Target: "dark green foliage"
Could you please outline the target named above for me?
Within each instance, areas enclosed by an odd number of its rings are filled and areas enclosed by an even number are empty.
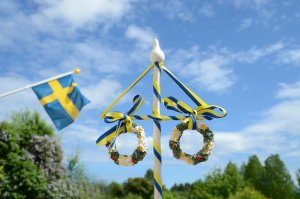
[[[76,191],[72,191],[72,185],[66,180],[62,180],[65,172],[62,166],[62,159],[63,155],[60,145],[57,140],[53,137],[54,133],[52,128],[41,119],[38,113],[31,113],[27,111],[23,113],[14,113],[10,121],[2,121],[0,124],[0,165],[3,166],[3,171],[5,174],[0,182],[1,192],[2,198],[46,198],[69,197],[73,197]]]
[[[222,173],[220,169],[216,169],[210,174],[206,177],[204,181],[200,180],[192,184],[192,193],[190,197],[188,198],[198,198],[202,199],[207,198],[228,198],[230,195],[235,193],[243,187],[244,187],[244,181],[242,176],[240,175],[238,167],[234,164],[230,162],[229,162],[226,167],[224,171],[224,173]]]
[[[229,162],[224,170],[223,179],[225,186],[224,194],[223,196],[227,198],[230,194],[237,192],[242,187],[244,187],[244,180],[242,176],[240,175],[239,170],[236,164]]]
[[[265,196],[253,188],[251,187],[246,187],[243,189],[238,191],[233,195],[230,196],[229,199],[268,199]]]
[[[24,153],[23,155],[14,153],[10,153],[6,156],[6,160],[4,166],[5,176],[3,182],[3,191],[2,195],[6,198],[27,198],[31,196],[37,198],[42,198],[46,196],[47,189],[47,181],[41,170],[40,171],[29,158]]]
[[[189,198],[196,199],[196,198],[203,199],[222,198],[225,191],[223,190],[225,189],[223,181],[223,177],[222,173],[220,169],[215,169],[212,173],[207,175],[204,181],[200,180],[199,180],[192,184],[192,190],[190,195]]]
[[[300,198],[300,169],[298,169],[296,173],[296,175],[298,186],[296,192],[296,198]]]
[[[265,161],[265,167],[263,178],[262,189],[262,193],[268,197],[272,198],[273,199],[281,199],[286,198],[290,199],[294,198],[295,194],[295,188],[292,180],[290,175],[285,166],[283,162],[280,158],[279,155],[270,155]]]
[[[138,195],[145,199],[150,199],[153,193],[153,183],[150,183],[147,179],[143,178],[129,178],[124,184],[124,189],[126,193],[130,193]]]
[[[298,186],[300,189],[300,169],[298,169],[296,174]]]
[[[154,181],[154,179],[153,170],[149,169],[146,171],[145,177],[144,175],[145,179],[149,180],[148,181],[148,182],[153,183]]]
[[[254,156],[250,156],[248,162],[245,166],[244,168],[243,175],[246,181],[252,186],[256,189],[261,191],[262,185],[263,181],[264,182],[263,178],[264,168],[263,166],[256,155],[252,155]]]
[[[111,182],[113,183],[110,183],[108,187],[110,195],[114,197],[124,197],[125,195],[125,193],[122,185],[116,182]]]

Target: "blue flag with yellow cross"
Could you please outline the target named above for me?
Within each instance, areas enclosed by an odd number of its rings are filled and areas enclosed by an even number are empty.
[[[68,75],[58,79],[52,80],[43,84],[31,88],[33,89],[39,100],[48,114],[52,120],[56,128],[60,130],[72,123],[76,119],[80,112],[83,107],[90,102],[84,95],[82,95],[76,84],[73,79],[72,75]]]

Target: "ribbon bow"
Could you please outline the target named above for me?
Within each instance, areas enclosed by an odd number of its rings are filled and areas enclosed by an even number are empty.
[[[133,99],[133,105],[130,109],[130,110],[125,113],[117,112],[110,112],[106,114],[105,113],[104,120],[107,124],[108,123],[118,122],[117,125],[113,127],[99,137],[96,142],[99,146],[108,142],[109,141],[113,140],[110,145],[109,147],[110,149],[115,146],[115,142],[117,135],[123,132],[131,131],[132,129],[132,121],[130,117],[130,115],[134,114],[140,107],[144,102],[144,98],[140,95],[136,95]]]
[[[227,115],[226,110],[221,107],[214,105],[203,104],[194,109],[193,109],[189,106],[183,102],[178,100],[174,97],[171,96],[167,98],[163,98],[162,100],[166,108],[172,110],[176,111],[176,112],[188,114],[190,117],[184,120],[183,122],[188,124],[188,128],[191,129],[195,130],[197,128],[196,121],[197,116],[201,116],[208,120],[210,120],[214,118],[221,118]],[[218,109],[223,113],[218,113],[213,109]]]

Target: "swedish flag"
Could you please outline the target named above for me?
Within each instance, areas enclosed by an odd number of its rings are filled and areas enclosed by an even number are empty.
[[[57,129],[60,130],[65,127],[72,123],[77,117],[79,113],[84,106],[90,102],[86,97],[82,95],[76,84],[73,79],[72,75],[68,75],[58,79],[49,81],[49,82],[36,86],[32,88],[35,93],[48,114],[52,120]]]

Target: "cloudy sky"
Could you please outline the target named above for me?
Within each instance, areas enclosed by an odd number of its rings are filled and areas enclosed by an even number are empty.
[[[153,153],[151,147],[145,160],[130,168],[115,165],[108,157],[106,147],[96,147],[95,140],[112,125],[103,122],[99,116],[106,106],[150,64],[149,56],[154,38],[158,38],[166,56],[165,65],[204,100],[210,104],[214,104],[227,108],[228,117],[206,122],[215,133],[215,149],[209,160],[196,166],[191,166],[173,158],[167,143],[173,128],[178,122],[162,122],[163,182],[169,187],[174,183],[191,182],[204,177],[206,173],[217,167],[223,168],[229,160],[241,165],[252,154],[257,154],[262,161],[271,154],[279,153],[293,176],[300,165],[299,161],[300,151],[300,64],[300,24],[299,3],[295,0],[272,1],[268,0],[226,0],[207,1],[189,0],[185,1],[127,0],[36,0],[24,1],[0,0],[0,93],[80,67],[82,72],[74,77],[83,93],[92,101],[81,113],[77,121],[62,131],[56,132],[63,145],[66,160],[78,147],[89,176],[96,180],[122,182],[129,177],[143,176],[146,170],[153,167]],[[44,119],[52,124],[31,89],[0,100],[0,119],[7,118],[12,111],[18,111],[27,109],[39,111]],[[145,97],[146,102],[138,113],[151,114],[152,92],[151,72],[113,109],[125,112],[131,107],[131,100],[134,95],[141,94]],[[194,107],[195,106],[166,75],[162,73],[162,92],[163,98],[172,95]],[[202,138],[197,132],[186,132],[182,139],[182,147],[186,152],[194,153],[202,147]],[[121,154],[132,153],[138,141],[133,135],[129,134],[118,137],[117,144]],[[138,121],[145,129],[147,137],[152,142],[152,122]],[[163,108],[162,113],[171,115],[175,114]]]

